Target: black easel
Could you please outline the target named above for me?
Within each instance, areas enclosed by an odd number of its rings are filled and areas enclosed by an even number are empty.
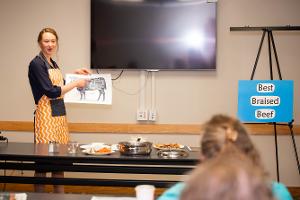
[[[289,26],[282,26],[260,27],[251,27],[247,26],[243,27],[230,27],[230,31],[263,31],[259,47],[254,66],[253,67],[251,75],[250,80],[253,80],[255,72],[258,62],[260,56],[261,50],[266,33],[267,33],[268,37],[268,48],[269,64],[270,80],[274,80],[273,75],[272,54],[272,48],[274,54],[277,66],[277,70],[278,74],[280,80],[282,80],[282,77],[279,64],[277,52],[272,31],[276,30],[277,31],[300,31],[300,26],[291,26],[287,25]],[[273,124],[274,128],[276,161],[277,181],[280,182],[279,169],[278,149],[277,134],[277,130],[276,126],[279,125],[287,125],[289,128],[291,135],[297,164],[298,168],[299,176],[300,174],[300,167],[296,144],[293,131],[293,124],[294,120],[292,120],[292,121],[286,124],[279,124],[275,122],[270,122]]]

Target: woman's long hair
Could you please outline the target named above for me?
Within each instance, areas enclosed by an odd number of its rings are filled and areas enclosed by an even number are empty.
[[[207,160],[198,166],[189,177],[186,186],[181,194],[180,200],[255,200],[272,200],[274,199],[270,188],[263,171],[260,167],[255,165],[251,159],[242,152],[232,143],[227,143],[218,155],[212,158]]]
[[[214,157],[219,154],[226,144],[231,143],[238,149],[252,160],[255,165],[261,167],[261,169],[264,169],[260,156],[257,150],[252,142],[248,133],[246,129],[240,121],[231,117],[223,115],[214,116],[205,124],[203,134],[201,141],[201,152],[206,160]]]

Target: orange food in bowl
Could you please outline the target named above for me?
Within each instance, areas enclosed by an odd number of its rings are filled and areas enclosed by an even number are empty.
[[[156,144],[155,146],[158,148],[175,149],[180,148],[180,145],[176,143],[171,143],[167,144]]]

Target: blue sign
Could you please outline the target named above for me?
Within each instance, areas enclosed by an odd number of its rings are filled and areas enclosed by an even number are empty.
[[[293,80],[240,80],[238,84],[238,118],[243,122],[290,122],[293,118]]]

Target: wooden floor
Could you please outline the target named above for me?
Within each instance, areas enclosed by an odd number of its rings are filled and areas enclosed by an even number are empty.
[[[113,195],[118,194],[118,196],[135,196],[135,193],[134,188],[130,187],[110,187],[90,186],[65,186],[65,193],[87,194],[104,195]],[[2,191],[23,192],[34,192],[34,188],[33,185],[27,184],[6,184],[0,183],[0,190]],[[290,187],[288,188],[294,199],[295,200],[300,200],[300,187]],[[166,188],[156,188],[155,195],[157,197],[163,193],[165,189]],[[48,185],[46,187],[46,192],[52,192],[52,186]]]

